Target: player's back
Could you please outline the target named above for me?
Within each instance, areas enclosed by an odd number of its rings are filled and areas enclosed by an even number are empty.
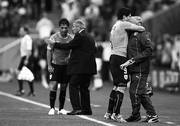
[[[127,50],[128,36],[126,30],[127,26],[129,23],[125,21],[122,21],[118,20],[113,26],[111,32],[110,39],[112,46],[112,51],[111,53],[113,54],[122,56],[126,57]]]

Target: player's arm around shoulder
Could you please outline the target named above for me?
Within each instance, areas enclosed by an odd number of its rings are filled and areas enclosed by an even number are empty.
[[[141,32],[145,31],[145,28],[143,26],[139,26],[135,24],[125,21],[123,25],[126,30],[138,31]]]
[[[128,30],[132,30],[141,32],[145,31],[145,28],[141,25],[138,23],[142,23],[142,18],[138,16],[132,16],[131,18],[126,21],[124,21],[125,29]]]

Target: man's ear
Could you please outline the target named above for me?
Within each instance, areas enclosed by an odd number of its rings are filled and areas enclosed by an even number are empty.
[[[123,14],[123,21],[126,17],[125,14],[124,16]]]

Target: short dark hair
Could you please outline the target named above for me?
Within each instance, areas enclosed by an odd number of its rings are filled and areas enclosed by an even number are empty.
[[[64,24],[68,26],[68,28],[70,24],[69,21],[65,18],[61,18],[63,19],[60,19],[59,23],[59,27],[61,24]]]
[[[29,28],[26,26],[22,26],[20,27],[24,29],[23,30],[27,33],[29,33]]]
[[[24,30],[28,33],[29,33],[29,28],[26,26],[24,26]]]
[[[131,10],[128,8],[122,7],[124,8],[120,8],[117,13],[117,18],[119,19],[123,19],[123,16],[127,16],[131,14]]]

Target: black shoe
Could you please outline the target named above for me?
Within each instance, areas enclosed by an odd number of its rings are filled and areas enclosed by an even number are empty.
[[[92,115],[92,111],[83,111],[82,110],[81,115]]]
[[[33,92],[29,92],[27,95],[27,96],[31,96],[35,97],[36,96]]]
[[[141,120],[141,116],[135,116],[131,115],[129,118],[125,119],[127,122],[137,122]]]
[[[26,95],[29,96],[33,96],[34,98],[35,94],[31,92],[30,92]]]
[[[20,90],[22,91],[16,91],[18,92],[14,95],[19,96],[25,95],[24,94],[24,90]]]
[[[69,115],[79,115],[83,112],[80,110],[74,110],[68,113],[66,114]]]

